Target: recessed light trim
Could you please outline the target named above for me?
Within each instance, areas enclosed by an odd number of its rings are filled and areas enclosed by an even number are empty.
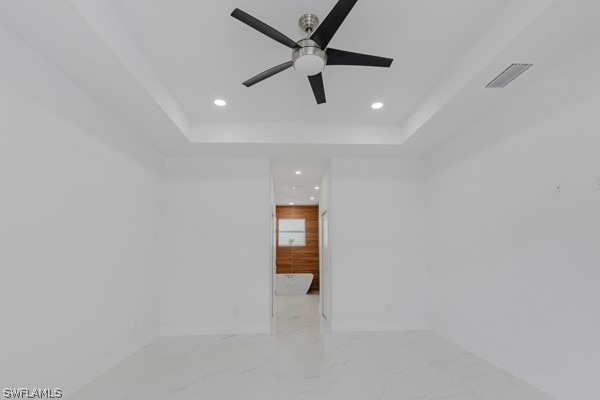
[[[294,173],[297,175],[301,175],[302,173],[302,171],[299,171],[299,170]]]
[[[294,205],[296,203],[292,202],[287,203],[290,205]]]
[[[225,100],[221,99],[216,99],[215,101],[214,99],[214,104],[219,107],[223,107],[227,105],[227,102]]]
[[[376,102],[371,105],[371,109],[378,110],[384,107],[384,104],[381,102]]]
[[[315,200],[315,197],[310,197],[310,200]]]
[[[320,187],[319,186],[315,186],[314,189],[316,190],[320,190]]]

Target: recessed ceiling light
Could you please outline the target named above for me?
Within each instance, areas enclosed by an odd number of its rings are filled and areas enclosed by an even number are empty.
[[[290,202],[287,204],[291,205],[294,205],[294,202]]]
[[[384,104],[380,102],[376,102],[372,104],[371,107],[376,110],[381,109],[384,105]]]
[[[310,200],[315,200],[315,197],[310,197]]]
[[[315,186],[314,189],[316,190],[320,190],[320,187],[319,186]]]
[[[223,107],[227,105],[227,102],[226,101],[221,99],[218,99],[214,101],[214,104],[220,107]]]
[[[302,171],[296,171],[295,174],[297,175],[301,175],[302,173]]]

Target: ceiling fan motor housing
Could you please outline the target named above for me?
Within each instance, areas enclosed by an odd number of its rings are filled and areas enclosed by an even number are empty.
[[[327,58],[326,52],[321,49],[316,42],[309,39],[304,39],[296,43],[301,47],[293,51],[292,58],[294,65],[294,69],[303,75],[310,76],[316,75],[322,72],[326,64]]]

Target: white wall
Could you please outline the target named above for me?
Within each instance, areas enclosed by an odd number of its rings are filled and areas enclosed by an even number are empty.
[[[320,183],[320,187],[319,206],[319,213],[320,215],[329,209],[330,205],[330,200],[331,194],[330,196],[331,186],[331,169],[330,164],[324,173]]]
[[[229,159],[169,158],[166,163],[167,177],[165,185],[165,261],[162,277],[161,325],[163,333],[168,335],[269,332],[270,315],[271,241],[270,231],[271,215],[270,165],[268,159]]]
[[[44,60],[0,26],[0,46],[3,60],[0,64],[0,265],[0,314],[2,318],[0,333],[0,387],[62,387],[67,395],[157,335],[159,322],[158,305],[158,268],[160,261],[160,226],[163,160],[161,156],[103,108],[75,87]]]
[[[436,330],[450,339],[562,400],[594,400],[600,397],[600,191],[594,190],[593,177],[600,176],[600,93],[598,80],[591,79],[600,67],[600,43],[597,43],[477,124],[429,158],[430,259],[429,263],[432,322]]]
[[[425,283],[426,274],[425,239],[425,188],[423,164],[421,160],[388,160],[334,159],[331,166],[330,206],[333,210],[330,221],[332,249],[332,302],[333,330],[386,330],[423,328],[427,326]]]

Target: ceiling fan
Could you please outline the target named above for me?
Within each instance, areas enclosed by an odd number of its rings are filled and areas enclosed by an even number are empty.
[[[319,19],[314,14],[306,14],[299,18],[300,29],[307,34],[307,37],[296,42],[277,30],[243,11],[237,8],[232,12],[231,16],[293,50],[292,55],[292,60],[269,69],[244,82],[244,86],[249,87],[281,72],[293,66],[296,71],[307,76],[318,104],[326,103],[326,99],[323,81],[322,72],[327,65],[344,65],[378,67],[390,67],[393,59],[328,48],[329,43],[358,0],[339,0],[321,24],[319,26]]]

